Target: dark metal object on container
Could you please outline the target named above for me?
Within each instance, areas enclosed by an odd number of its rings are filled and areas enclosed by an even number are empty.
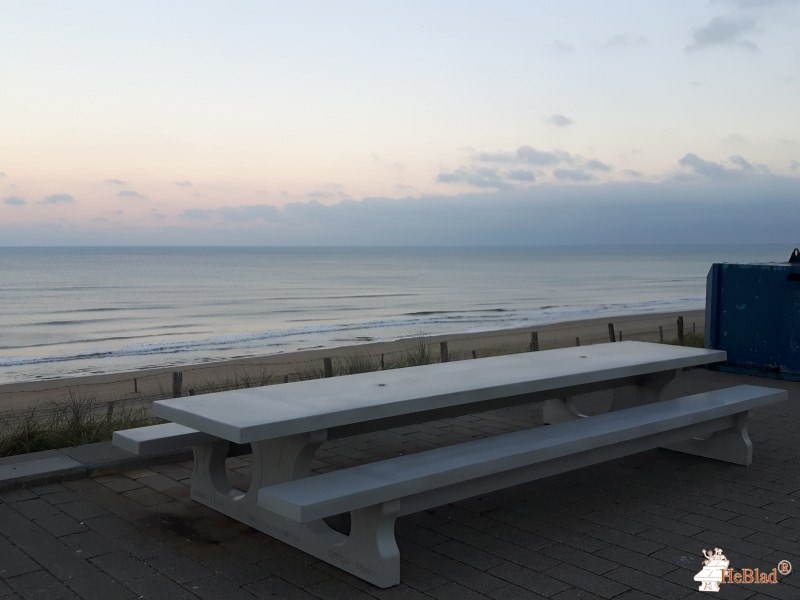
[[[707,347],[727,351],[727,361],[717,368],[723,370],[800,381],[800,251],[795,249],[788,263],[742,264],[714,263],[707,276],[705,343]]]

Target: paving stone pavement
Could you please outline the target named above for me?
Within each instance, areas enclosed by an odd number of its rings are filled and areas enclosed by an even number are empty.
[[[192,501],[189,497],[190,462],[155,464],[111,474],[0,491],[0,598],[17,599],[255,599],[500,599],[505,600],[547,598],[558,600],[597,598],[625,600],[709,598],[692,579],[702,566],[702,549],[722,548],[733,567],[771,570],[781,559],[800,566],[800,384],[694,370],[682,373],[669,389],[673,396],[746,382],[789,389],[791,400],[773,409],[752,413],[750,431],[755,447],[755,463],[747,468],[662,450],[656,450],[401,518],[396,525],[402,561],[402,584],[383,591]],[[322,446],[316,466],[322,471],[367,460],[516,429],[539,419],[539,407],[526,406],[351,438]],[[800,599],[800,576],[792,572],[774,584],[724,584],[716,598]],[[228,459],[232,479],[244,486],[248,478],[248,456]]]

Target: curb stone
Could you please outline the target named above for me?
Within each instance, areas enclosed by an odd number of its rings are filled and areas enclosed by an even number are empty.
[[[138,456],[114,446],[108,441],[61,449],[43,451],[0,458],[0,491],[5,491],[43,484],[111,474],[126,470],[157,464],[186,461],[192,459],[192,450],[188,448],[167,453]]]

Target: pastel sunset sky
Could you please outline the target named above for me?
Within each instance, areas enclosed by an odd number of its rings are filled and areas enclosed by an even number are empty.
[[[800,2],[793,0],[510,0],[500,2],[432,0],[206,1],[0,0],[0,245],[103,244],[465,244],[711,241],[800,241]]]

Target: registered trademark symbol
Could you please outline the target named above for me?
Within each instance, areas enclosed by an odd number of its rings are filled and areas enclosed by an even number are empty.
[[[783,560],[779,562],[777,567],[780,574],[785,576],[792,572],[792,564],[787,560]]]

